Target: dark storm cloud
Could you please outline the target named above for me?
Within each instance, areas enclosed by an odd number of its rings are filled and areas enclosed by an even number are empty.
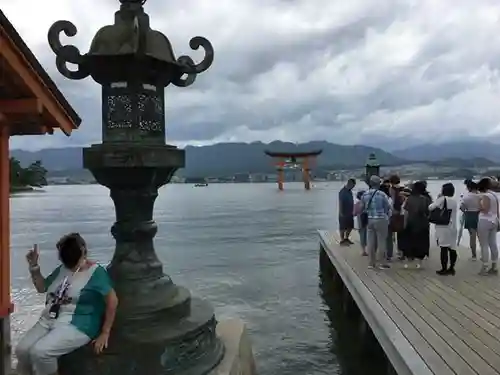
[[[494,42],[500,16],[500,5],[494,0],[475,2],[464,0],[387,0],[383,2],[368,0],[293,0],[235,0],[169,2],[149,0],[146,5],[153,27],[165,33],[172,42],[176,55],[189,54],[198,60],[202,54],[189,50],[189,39],[198,34],[210,39],[217,52],[213,68],[199,76],[195,85],[185,89],[169,87],[166,92],[168,140],[180,142],[246,141],[282,139],[296,141],[323,139],[346,143],[361,142],[374,137],[396,137],[398,143],[409,137],[424,140],[435,139],[438,131],[441,138],[455,138],[457,134],[485,135],[496,132],[500,117],[498,108],[500,52],[500,44]],[[119,2],[114,0],[76,0],[72,2],[53,0],[50,7],[35,0],[0,0],[0,6],[11,19],[84,120],[82,128],[69,139],[62,136],[37,138],[36,145],[30,138],[18,141],[19,146],[35,148],[48,146],[99,142],[101,134],[100,88],[90,80],[68,81],[56,72],[52,55],[45,40],[48,27],[56,19],[69,19],[77,25],[80,33],[70,41],[86,52],[91,39],[102,25],[111,23]],[[34,15],[25,14],[28,8]]]

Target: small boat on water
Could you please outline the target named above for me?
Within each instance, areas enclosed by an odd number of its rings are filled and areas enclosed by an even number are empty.
[[[194,184],[194,187],[207,187],[208,185],[208,183],[198,183]]]

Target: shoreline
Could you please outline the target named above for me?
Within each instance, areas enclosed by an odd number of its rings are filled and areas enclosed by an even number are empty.
[[[35,193],[44,192],[44,190],[42,189],[40,189],[29,186],[19,187],[21,186],[13,187],[11,185],[10,192],[10,196],[22,193]]]

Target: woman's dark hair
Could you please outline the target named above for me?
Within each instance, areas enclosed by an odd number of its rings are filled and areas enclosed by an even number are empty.
[[[422,181],[416,181],[413,185],[411,190],[411,194],[416,195],[424,195],[426,192],[426,184]]]
[[[362,197],[365,193],[365,191],[361,190],[363,191],[358,191],[356,195],[357,199],[360,200],[361,200]]]
[[[477,183],[477,190],[481,192],[485,192],[490,189],[491,185],[491,179],[487,177],[483,178]]]
[[[446,183],[442,185],[442,187],[441,194],[446,197],[453,197],[455,193],[455,189],[453,184],[451,183]]]
[[[400,184],[400,177],[397,175],[394,175],[390,176],[389,180],[392,185],[395,185]]]
[[[383,184],[381,185],[379,190],[383,192],[389,197],[390,197],[390,186],[386,184]]]
[[[466,184],[465,182],[466,187],[469,191],[473,191],[478,189],[478,184],[471,180],[466,180]]]
[[[75,268],[82,257],[86,252],[86,245],[85,241],[79,233],[72,233],[65,236],[58,242],[57,246],[59,253],[59,258],[65,267],[71,269]]]

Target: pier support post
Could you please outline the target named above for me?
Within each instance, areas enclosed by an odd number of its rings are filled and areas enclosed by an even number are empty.
[[[381,350],[380,345],[378,341],[374,335],[373,332],[362,315],[359,321],[359,333],[363,347],[363,351],[366,353],[371,354],[377,353]],[[383,352],[380,354],[385,355]]]
[[[333,273],[332,270],[334,268],[330,261],[329,257],[324,248],[320,243],[319,256],[319,265],[321,272],[322,272],[326,275],[330,276],[331,273]]]
[[[342,288],[342,303],[343,311],[349,319],[359,318],[360,312],[352,296],[346,286],[344,285]]]
[[[398,375],[391,362],[387,359],[387,375]]]
[[[319,264],[320,272],[329,278],[337,290],[341,291],[343,287],[343,282],[336,269],[332,263],[326,251],[322,245],[320,245],[319,260]]]

